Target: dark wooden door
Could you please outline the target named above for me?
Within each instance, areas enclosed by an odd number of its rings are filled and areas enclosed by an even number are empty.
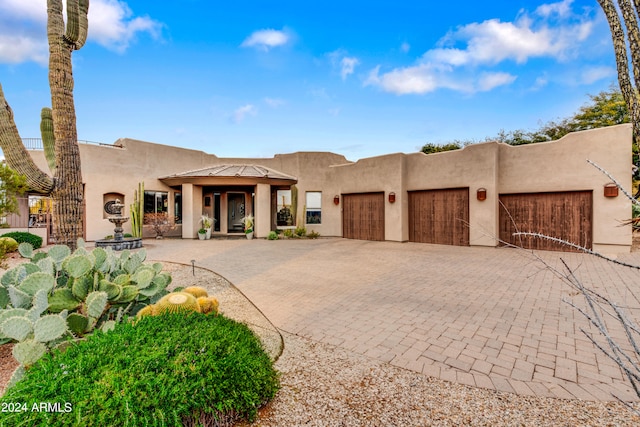
[[[446,189],[415,191],[409,192],[409,240],[413,242],[465,246],[469,246],[469,188],[458,188],[456,189]]]
[[[381,241],[385,241],[385,234],[384,193],[342,194],[343,212],[343,237],[353,239]]]
[[[571,247],[543,238],[524,236],[514,236],[513,233],[520,232],[540,233],[547,236],[561,239],[586,248],[592,249],[592,191],[576,191],[572,192],[538,193],[500,195],[499,231],[500,241],[528,249],[568,251],[575,251]]]
[[[244,232],[244,224],[243,219],[245,216],[245,195],[242,193],[227,193],[228,213],[228,233],[237,232]]]

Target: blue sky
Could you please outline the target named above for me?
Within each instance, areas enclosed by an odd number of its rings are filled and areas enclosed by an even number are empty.
[[[89,42],[73,55],[78,139],[109,143],[125,137],[201,150],[223,157],[266,157],[294,151],[330,151],[343,154],[350,160],[396,152],[415,152],[424,144],[473,139],[481,140],[502,130],[535,129],[542,122],[570,116],[593,95],[616,83],[615,61],[608,26],[596,0],[460,2],[395,1],[253,1],[235,2],[184,0],[180,2],[90,0]],[[39,137],[39,111],[51,103],[47,79],[46,0],[0,0],[0,81],[22,137]]]

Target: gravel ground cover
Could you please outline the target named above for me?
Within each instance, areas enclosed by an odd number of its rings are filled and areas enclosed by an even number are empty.
[[[171,287],[201,285],[220,300],[221,313],[248,324],[260,337],[266,350],[276,362],[276,367],[281,374],[281,389],[274,400],[260,410],[259,417],[254,423],[241,426],[508,426],[625,426],[640,425],[640,418],[618,402],[595,402],[523,396],[450,383],[400,368],[341,348],[285,333],[281,335],[252,303],[224,278],[208,270],[177,264],[165,263],[165,269],[171,271],[174,280]],[[10,345],[0,346],[0,394],[16,365],[10,354]]]

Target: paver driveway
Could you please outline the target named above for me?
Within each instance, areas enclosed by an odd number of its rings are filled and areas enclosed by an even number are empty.
[[[410,243],[357,241],[338,238],[334,239],[269,241],[263,240],[145,240],[149,259],[189,263],[193,258],[198,266],[206,267],[226,277],[251,299],[279,329],[341,347],[408,369],[454,382],[528,395],[595,400],[613,400],[611,392],[626,400],[637,400],[632,390],[624,381],[620,369],[589,342],[579,328],[591,330],[584,317],[561,299],[568,298],[583,306],[582,297],[556,276],[528,251],[502,248],[457,247]],[[632,316],[640,317],[640,272],[617,266],[588,255],[538,251],[538,256],[551,266],[561,268],[561,258],[574,268],[585,284],[628,308]],[[640,253],[618,255],[619,259],[640,264]]]

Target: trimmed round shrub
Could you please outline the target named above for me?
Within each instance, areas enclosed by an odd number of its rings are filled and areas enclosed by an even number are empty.
[[[0,237],[0,245],[3,249],[5,254],[6,253],[12,253],[17,251],[18,249],[18,242],[14,239],[10,237]]]
[[[11,233],[6,233],[1,236],[0,237],[11,237],[19,244],[24,242],[29,243],[33,246],[33,249],[37,249],[41,247],[43,242],[42,237],[31,233],[25,232],[9,232]]]
[[[267,237],[268,240],[277,240],[278,238],[278,234],[274,231],[270,231]]]
[[[141,317],[136,323],[119,323],[112,331],[105,333],[98,331],[84,341],[80,341],[61,354],[58,350],[46,355],[30,368],[23,379],[7,391],[0,401],[5,407],[18,401],[29,410],[1,414],[5,425],[20,426],[142,426],[227,425],[240,419],[253,420],[259,407],[275,396],[279,386],[277,373],[256,336],[244,325],[224,317],[191,313]],[[51,405],[51,410],[32,410],[42,402]]]

